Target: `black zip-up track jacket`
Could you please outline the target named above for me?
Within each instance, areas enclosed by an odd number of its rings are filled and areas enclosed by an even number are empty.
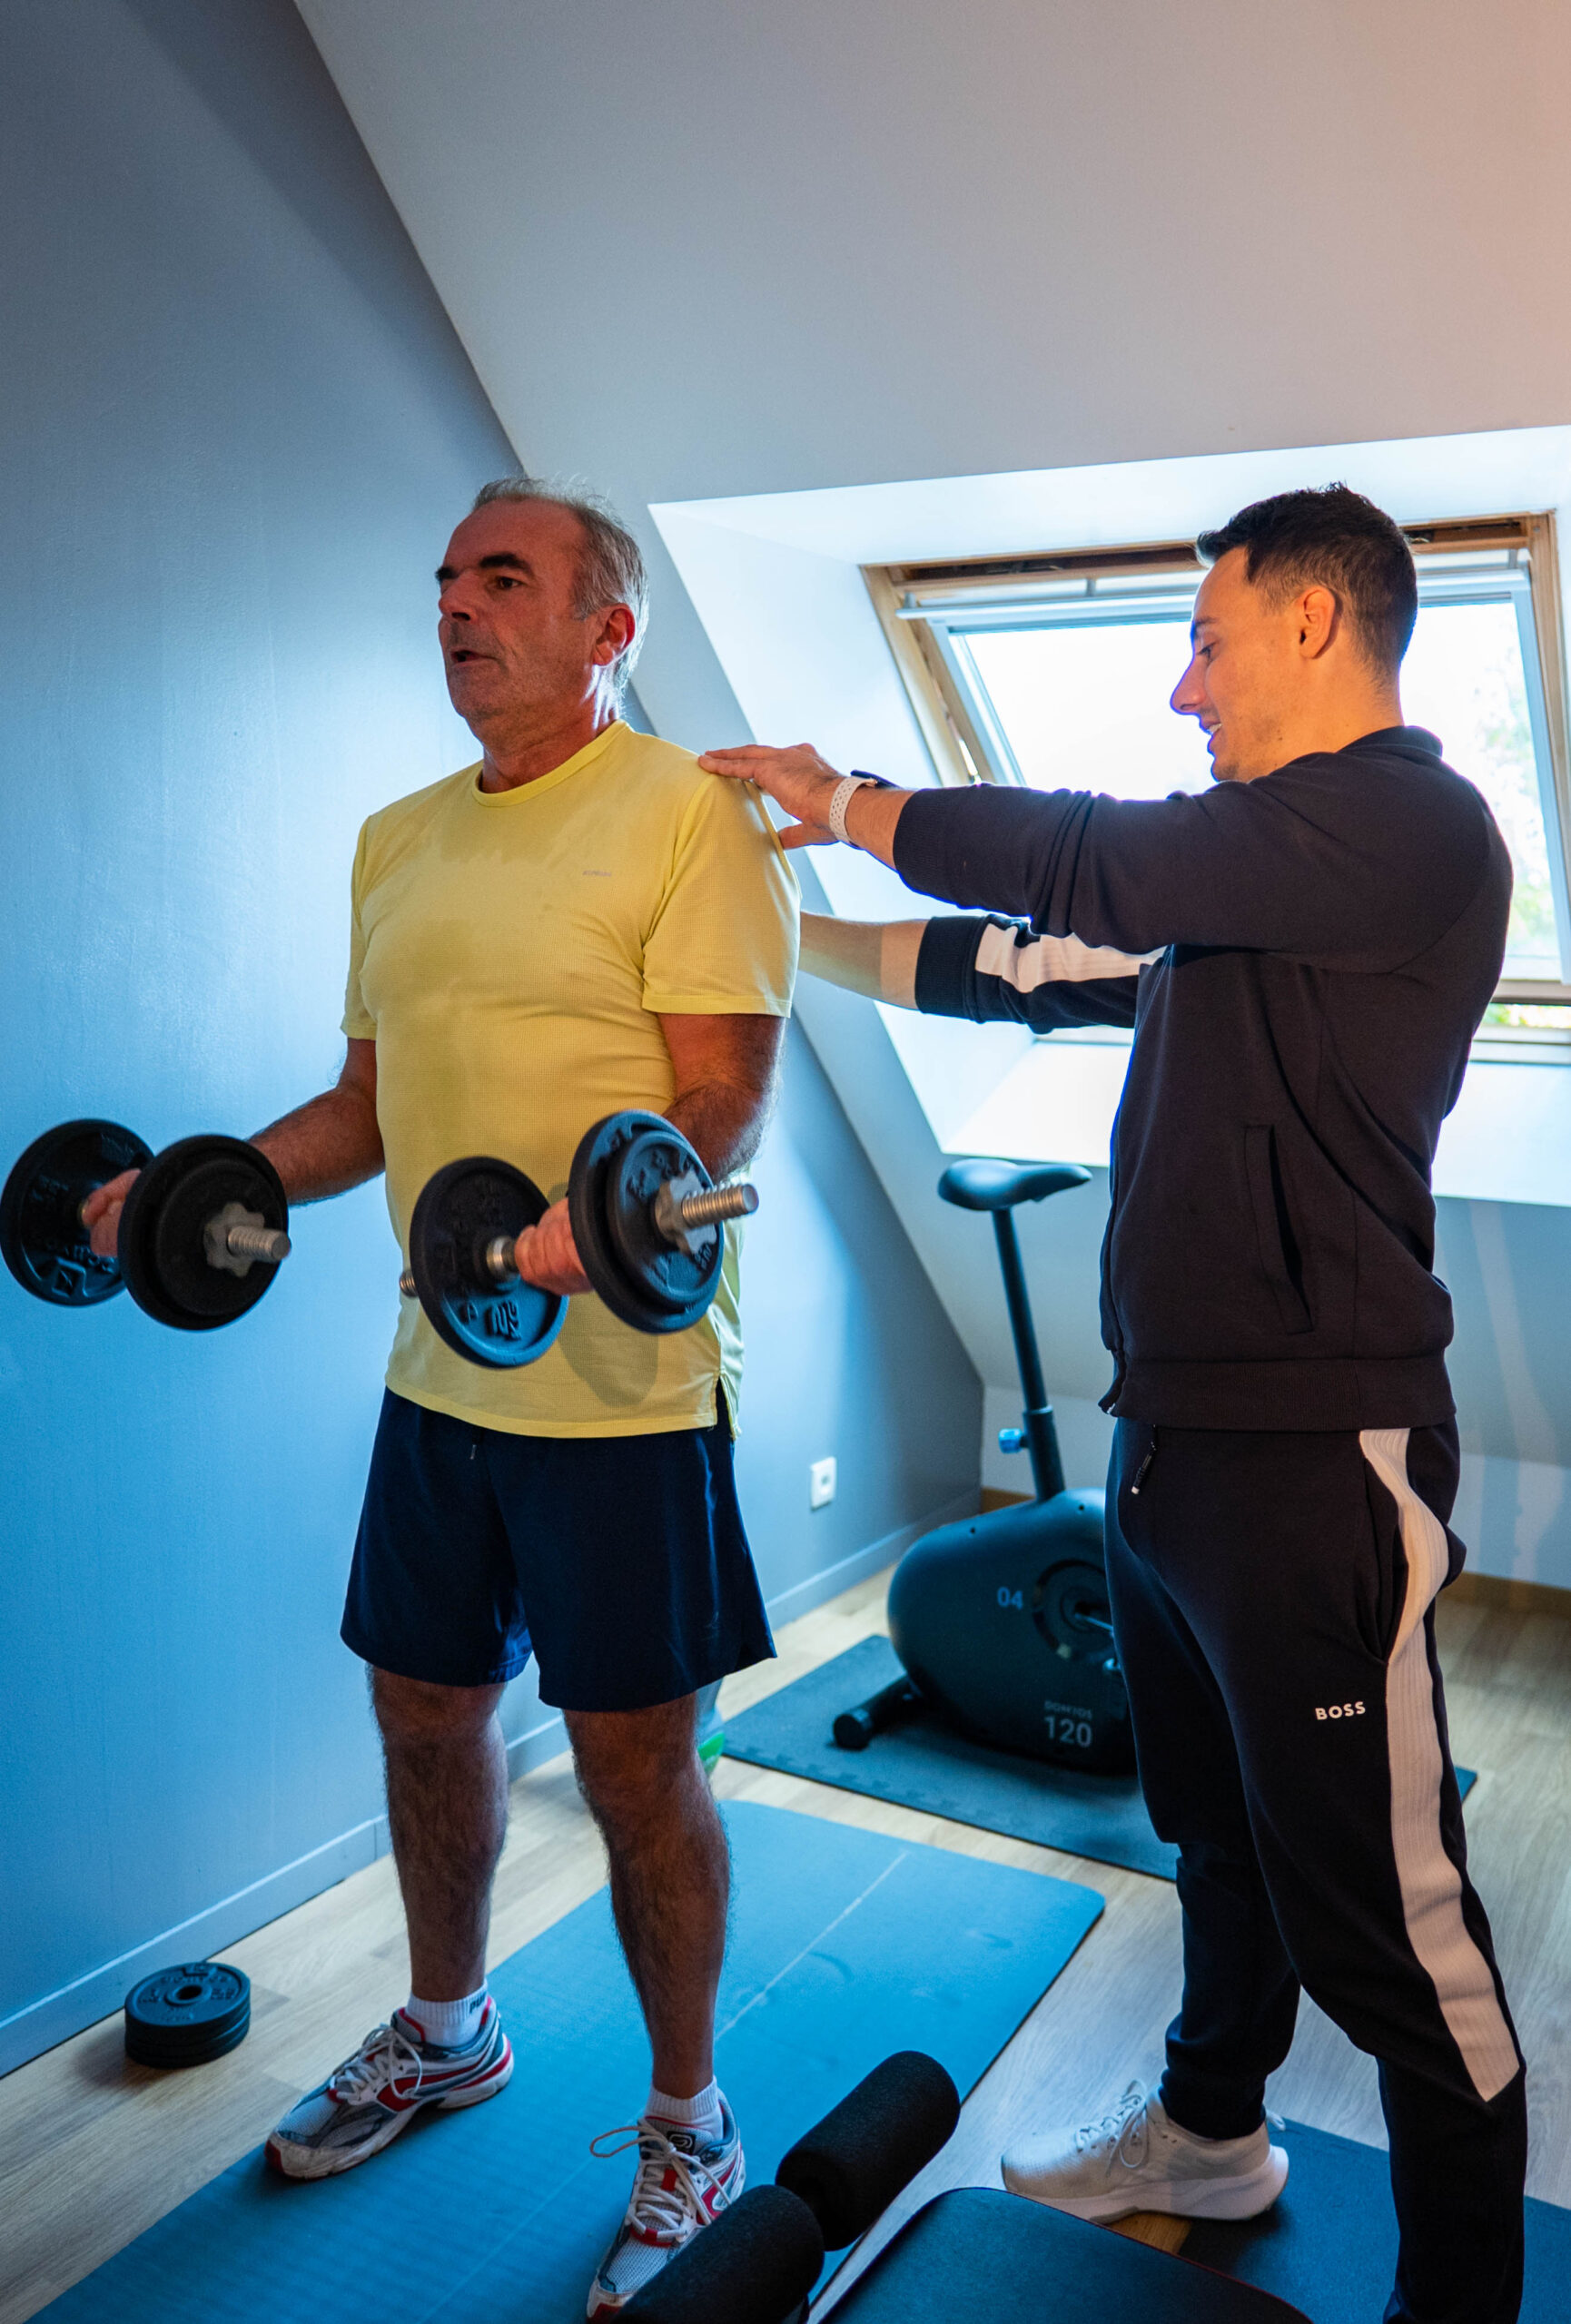
[[[909,887],[960,905],[1029,916],[1029,928],[971,917],[931,921],[919,951],[915,999],[925,1012],[1023,1022],[1040,1031],[1086,1022],[1133,1025],[1136,1036],[1113,1137],[1111,1214],[1102,1252],[1102,1328],[1117,1373],[1104,1403],[1119,1415],[1177,1426],[1318,1431],[1432,1425],[1454,1411],[1443,1359],[1452,1329],[1449,1293],[1434,1273],[1433,1153],[1501,968],[1511,885],[1508,853],[1481,794],[1444,764],[1433,735],[1405,726],[1369,734],[1339,753],[1304,756],[1262,778],[1152,803],[988,788],[916,793],[897,824],[894,865]]]

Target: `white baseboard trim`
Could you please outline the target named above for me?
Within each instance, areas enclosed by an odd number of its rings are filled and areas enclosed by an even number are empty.
[[[0,2021],[0,2076],[118,2010],[131,1986],[160,1968],[184,1961],[207,1958],[339,1882],[388,1851],[386,1817],[379,1816],[365,1822]]]
[[[783,1625],[806,1613],[853,1585],[896,1561],[916,1540],[939,1526],[977,1512],[979,1492],[973,1487],[941,1504],[916,1520],[895,1530],[856,1552],[769,1599],[766,1606],[772,1623]]]
[[[366,1866],[389,1850],[386,1816],[379,1815],[0,2021],[0,2077],[120,2009],[126,1992],[143,1976],[180,1961],[207,1958]],[[931,1529],[974,1512],[979,1497],[973,1488],[767,1600],[767,1612],[776,1625],[794,1620],[896,1560],[911,1543]],[[567,1748],[566,1729],[559,1714],[552,1712],[508,1745],[509,1780],[514,1780]]]
[[[559,1712],[549,1712],[538,1725],[507,1744],[509,1779],[510,1783],[568,1748],[567,1728]]]

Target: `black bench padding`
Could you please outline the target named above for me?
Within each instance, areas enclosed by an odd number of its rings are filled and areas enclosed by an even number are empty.
[[[834,2309],[835,2324],[954,2324],[960,2317],[985,2319],[987,2324],[1306,2324],[1301,2312],[1270,2294],[1121,2236],[998,2190],[965,2189],[942,2194],[913,2217]]]

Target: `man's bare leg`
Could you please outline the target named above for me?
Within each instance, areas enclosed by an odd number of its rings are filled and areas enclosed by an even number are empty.
[[[611,1897],[618,1930],[652,2043],[654,2085],[675,2099],[696,2098],[713,2080],[714,2011],[725,1944],[729,1890],[729,1862],[725,1835],[696,1751],[696,1697],[635,1712],[566,1713],[581,1790],[604,1837],[609,1862]]]
[[[484,1982],[492,1879],[506,1832],[508,1782],[506,1751],[497,1715],[502,1687],[449,1688],[375,1670],[371,1674],[372,1699],[383,1744],[392,1846],[408,1923],[411,1992],[430,2002],[459,2001],[477,1992]]]
[[[412,1994],[427,2007],[469,2002],[483,1988],[492,1877],[506,1828],[507,1765],[496,1712],[501,1688],[447,1688],[371,1670],[371,1692],[384,1746],[390,1830],[408,1925]],[[372,2028],[355,2053],[283,2115],[266,2143],[269,2163],[291,2180],[328,2177],[355,2166],[384,2148],[422,2105],[469,2106],[505,2089],[513,2069],[512,2052],[493,2008],[470,2008],[430,2021],[443,2030],[434,2038],[420,2023],[414,2032],[435,2051],[435,2071],[429,2084],[402,2083],[397,2105],[382,2105],[382,2093],[408,2072],[409,2027],[397,2022]]]

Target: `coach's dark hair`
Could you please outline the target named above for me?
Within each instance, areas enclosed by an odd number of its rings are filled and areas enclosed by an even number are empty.
[[[1372,501],[1340,483],[1287,492],[1249,505],[1219,529],[1200,534],[1195,549],[1207,566],[1237,547],[1247,550],[1246,576],[1278,604],[1315,583],[1334,591],[1366,661],[1379,673],[1395,672],[1410,641],[1418,607],[1416,576],[1411,549],[1398,526]]]

